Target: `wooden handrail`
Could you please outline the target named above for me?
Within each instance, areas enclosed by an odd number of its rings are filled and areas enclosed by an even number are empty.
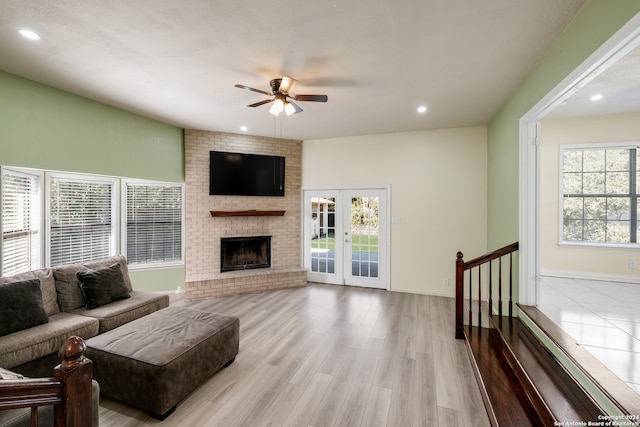
[[[0,410],[24,408],[31,407],[31,426],[38,426],[38,407],[54,405],[54,427],[81,427],[92,426],[92,362],[84,356],[86,345],[81,337],[72,336],[64,343],[59,352],[59,356],[63,359],[60,365],[54,368],[53,377],[9,380],[0,381]]]
[[[457,339],[464,339],[463,321],[464,313],[464,272],[469,270],[469,325],[473,325],[472,312],[472,278],[471,274],[473,268],[478,268],[478,326],[481,326],[482,308],[481,300],[482,292],[482,273],[481,269],[484,264],[489,264],[489,293],[488,297],[489,301],[489,315],[492,315],[491,311],[493,304],[493,286],[492,261],[498,259],[499,261],[498,288],[498,305],[499,315],[502,316],[502,258],[509,254],[509,318],[513,315],[512,307],[513,277],[512,254],[519,249],[519,243],[516,242],[503,247],[466,262],[464,261],[462,252],[458,252],[456,256],[456,304],[455,335]]]
[[[519,242],[513,243],[493,251],[464,263],[464,270],[466,270],[480,265],[493,260],[500,258],[505,255],[509,254],[518,250],[519,248]],[[458,252],[460,259],[463,257],[462,252]]]

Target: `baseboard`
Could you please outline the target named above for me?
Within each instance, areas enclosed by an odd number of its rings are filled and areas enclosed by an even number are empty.
[[[636,283],[640,284],[640,276],[636,275],[620,275],[601,273],[597,273],[581,271],[558,270],[550,269],[540,269],[540,275],[545,276],[563,278],[568,278],[588,280],[592,280],[627,283]]]
[[[426,292],[414,290],[409,290],[397,288],[391,288],[387,291],[394,292],[398,292],[411,294],[422,295],[431,296],[444,297],[451,298],[455,298],[455,295],[447,294],[448,293]]]

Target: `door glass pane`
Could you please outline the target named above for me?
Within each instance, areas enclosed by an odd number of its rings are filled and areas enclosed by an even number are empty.
[[[313,197],[311,200],[311,253],[311,271],[320,273],[335,274],[335,227],[336,223],[335,212],[335,197]]]
[[[378,249],[379,225],[379,197],[354,197],[351,201],[351,239],[352,241],[351,260],[352,276],[377,278],[379,267]]]

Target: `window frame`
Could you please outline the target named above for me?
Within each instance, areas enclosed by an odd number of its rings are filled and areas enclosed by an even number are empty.
[[[36,207],[38,216],[39,234],[39,268],[51,267],[51,179],[76,180],[82,182],[112,182],[111,203],[112,240],[110,246],[110,256],[119,253],[127,255],[126,229],[127,225],[127,195],[126,191],[127,185],[175,186],[180,188],[181,194],[181,237],[180,260],[169,262],[157,262],[129,264],[129,270],[157,270],[169,268],[180,268],[185,266],[185,198],[185,183],[149,180],[93,174],[47,170],[0,165],[0,181],[5,170],[18,174],[24,174],[38,177],[40,191]],[[0,276],[2,271],[2,243],[0,239]],[[0,234],[1,228],[2,215],[0,215]],[[2,209],[2,201],[0,197],[0,209]]]
[[[186,234],[185,229],[185,184],[181,183],[124,178],[121,181],[120,225],[120,239],[121,243],[120,250],[122,254],[128,254],[128,244],[127,213],[128,207],[127,198],[128,194],[127,189],[128,185],[147,186],[164,186],[179,187],[181,190],[181,238],[180,261],[171,261],[144,263],[136,263],[128,264],[129,270],[148,270],[164,268],[174,268],[184,266],[185,261],[185,238]]]
[[[52,196],[51,191],[51,185],[54,180],[58,180],[68,182],[76,182],[84,184],[94,183],[99,184],[106,184],[111,186],[110,209],[111,220],[110,237],[110,241],[107,256],[112,256],[116,254],[116,250],[120,248],[119,235],[118,231],[120,219],[118,216],[119,191],[118,178],[112,177],[51,171],[45,171],[45,195],[43,211],[43,215],[45,219],[45,261],[47,266],[52,266],[51,261],[52,238],[51,233],[51,216],[52,212],[51,205]]]
[[[35,169],[11,167],[12,166],[0,166],[0,235],[2,234],[2,224],[4,209],[3,185],[2,178],[6,172],[13,174],[34,177],[38,184],[38,189],[37,193],[34,197],[34,203],[35,217],[33,221],[37,228],[38,240],[33,268],[34,269],[39,269],[44,267],[44,238],[45,230],[44,217],[42,208],[44,201],[44,171]],[[4,259],[3,255],[4,243],[4,237],[0,236],[0,276],[2,276],[4,271]]]
[[[637,249],[640,245],[640,230],[636,231],[637,241],[625,243],[607,242],[575,241],[564,240],[564,159],[566,150],[630,150],[635,149],[640,154],[640,141],[629,141],[627,142],[602,142],[594,143],[564,144],[559,146],[559,153],[558,157],[559,163],[558,202],[558,246],[565,246],[601,248],[620,248]],[[630,203],[630,210],[636,205],[631,201],[634,196],[637,202],[640,197],[640,192],[637,192],[637,186],[635,195],[630,191],[625,194]],[[640,169],[640,164],[635,164],[635,177]],[[638,216],[636,225],[640,225],[640,214]],[[603,197],[614,197],[616,196],[606,195],[606,189]],[[629,174],[631,178],[634,171],[630,170]],[[631,229],[629,229],[629,237],[631,240]],[[630,228],[632,223],[630,218]]]

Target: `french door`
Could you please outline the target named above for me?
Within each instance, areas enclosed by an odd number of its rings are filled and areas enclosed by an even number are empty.
[[[388,289],[387,227],[387,190],[383,188],[367,188],[365,189],[344,189],[304,190],[304,264],[308,271],[308,280],[314,282]]]

